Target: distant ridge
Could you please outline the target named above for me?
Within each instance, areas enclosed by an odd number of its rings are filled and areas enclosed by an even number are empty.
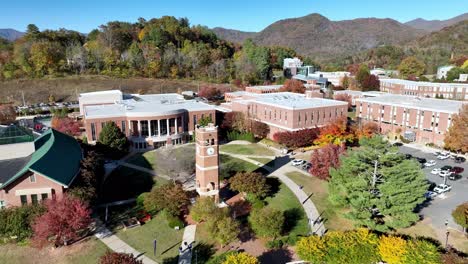
[[[417,29],[424,30],[428,32],[431,32],[438,31],[445,27],[451,26],[465,20],[468,20],[468,13],[463,14],[447,20],[427,20],[420,18],[409,21],[404,24],[407,25]]]
[[[14,29],[8,28],[6,29],[0,29],[0,37],[8,40],[9,41],[14,41],[19,38],[23,36],[25,33],[16,30]]]

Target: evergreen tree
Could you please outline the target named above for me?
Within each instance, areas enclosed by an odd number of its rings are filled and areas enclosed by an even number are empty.
[[[330,201],[336,205],[349,206],[350,211],[346,216],[355,221],[358,225],[381,231],[405,227],[410,225],[418,220],[418,215],[412,211],[416,206],[424,201],[424,194],[427,190],[427,182],[423,173],[415,161],[404,159],[402,154],[397,153],[396,149],[379,137],[363,138],[360,141],[361,148],[349,151],[347,155],[341,157],[341,166],[337,169],[330,169]]]
[[[109,151],[109,154],[115,154],[112,152],[124,153],[128,152],[129,144],[126,136],[114,122],[106,122],[99,135],[98,142],[100,144],[107,148],[107,151]]]

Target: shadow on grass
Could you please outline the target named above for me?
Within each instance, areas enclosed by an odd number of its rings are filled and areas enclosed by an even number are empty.
[[[298,221],[302,218],[304,214],[302,210],[298,208],[292,208],[285,211],[284,210],[285,223],[283,229],[283,233],[287,234],[293,230],[296,225],[297,225]]]
[[[282,248],[283,249],[275,249],[264,252],[263,254],[258,257],[259,262],[262,264],[281,264],[289,262],[293,260],[292,255],[290,251]]]
[[[268,196],[272,197],[273,196],[277,193],[278,193],[281,183],[278,178],[272,177],[267,177],[266,180],[266,182],[270,189],[269,190]]]
[[[153,176],[150,174],[129,168],[124,166],[121,166],[116,169],[107,177],[105,182],[103,183],[101,201],[104,202],[110,202],[115,201],[124,200],[137,197],[140,194],[144,192],[149,192],[154,184]]]
[[[205,243],[201,243],[196,245],[193,249],[192,254],[192,263],[207,263],[208,261],[216,252],[214,245]]]

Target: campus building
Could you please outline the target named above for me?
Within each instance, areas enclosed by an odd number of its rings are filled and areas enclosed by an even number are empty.
[[[60,199],[73,182],[80,170],[80,162],[82,158],[82,151],[77,141],[73,138],[69,136],[52,129],[50,129],[35,140],[31,132],[24,128],[13,125],[6,127],[0,127],[0,149],[2,154],[8,153],[8,158],[3,155],[0,159],[0,208],[12,206],[19,206],[25,204],[34,204],[46,199]]]
[[[350,96],[352,101],[352,106],[355,106],[356,104],[356,99],[359,98],[378,97],[376,96],[388,95],[388,93],[376,91],[369,91],[365,92],[352,90],[337,90],[339,91],[334,91],[333,96],[336,97],[343,94]]]
[[[388,133],[410,135],[416,141],[422,143],[433,143],[439,145],[443,145],[443,141],[446,133],[451,124],[452,116],[458,113],[462,107],[463,102],[459,101],[428,98],[404,95],[385,95],[376,97],[360,98],[356,98],[356,109],[357,115],[361,121],[369,121],[376,122],[380,127],[381,133],[388,134]]]
[[[102,129],[106,122],[114,122],[131,141],[133,148],[137,149],[156,148],[167,145],[180,144],[189,141],[197,123],[201,118],[210,118],[212,122],[216,122],[216,109],[214,106],[194,100],[185,100],[183,96],[178,94],[156,94],[142,95],[136,94],[128,95],[118,91],[102,91],[97,92],[81,94],[79,98],[81,111],[83,118],[88,142],[96,142]]]
[[[387,92],[392,94],[409,95],[423,97],[440,98],[447,99],[464,100],[468,100],[468,84],[458,83],[442,83],[424,82],[420,82],[398,79],[380,79],[380,90],[383,92]]]
[[[347,115],[347,103],[339,101],[320,98],[315,97],[314,91],[307,91],[306,94],[301,94],[286,92],[270,93],[262,94],[239,91],[240,92],[226,93],[225,97],[227,102],[222,104],[221,107],[234,111],[242,112],[248,117],[267,124],[270,128],[269,138],[273,138],[273,135],[278,132],[291,131],[324,126],[337,119]]]
[[[196,141],[195,139],[196,147],[196,191],[201,196],[206,196],[215,197],[217,203],[219,200],[219,157],[218,134],[218,128],[211,123],[206,126],[196,128]]]

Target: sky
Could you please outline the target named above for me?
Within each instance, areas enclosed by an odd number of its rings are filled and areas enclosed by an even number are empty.
[[[468,12],[468,0],[327,0],[229,0],[85,0],[12,0],[0,2],[0,28],[11,28],[24,31],[28,24],[35,23],[41,30],[64,28],[71,29],[86,33],[109,21],[118,21],[134,22],[140,17],[147,19],[168,15],[179,17],[187,17],[192,25],[197,24],[205,25],[211,28],[217,26],[241,30],[258,32],[277,20],[304,16],[311,13],[319,13],[333,20],[344,20],[365,17],[392,18],[404,23],[415,18],[434,19],[447,19]]]

